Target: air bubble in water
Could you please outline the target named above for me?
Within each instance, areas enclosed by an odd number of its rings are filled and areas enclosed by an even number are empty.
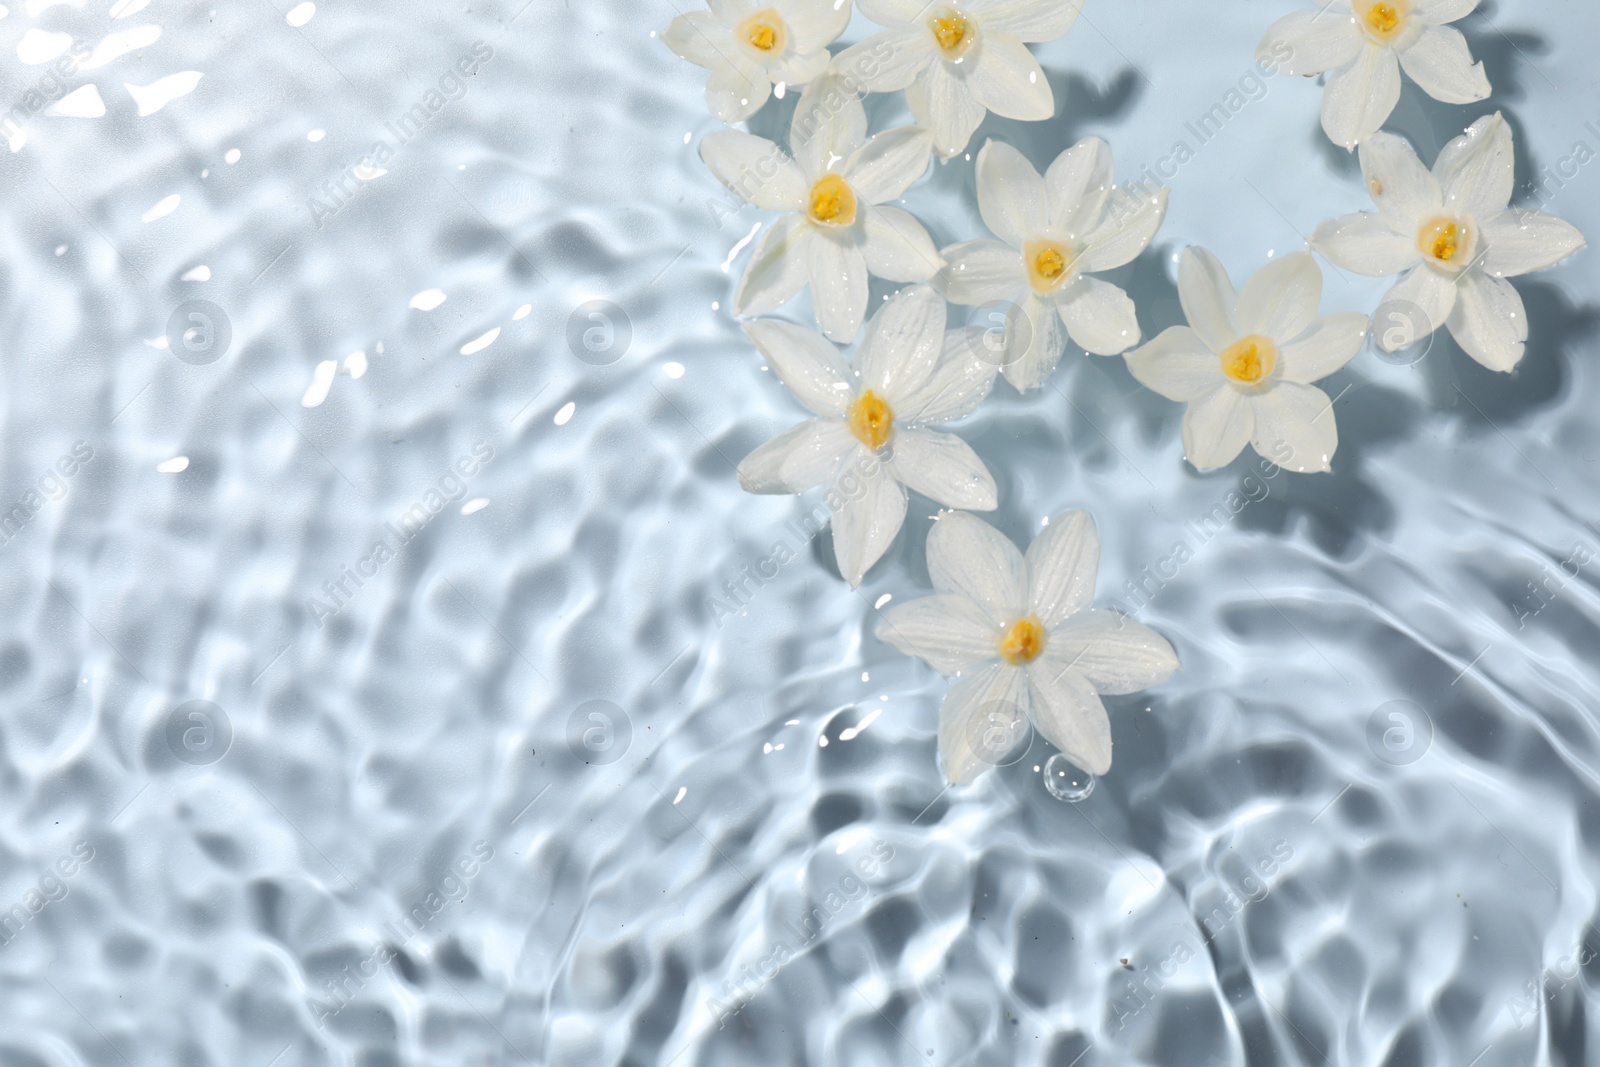
[[[1072,763],[1065,755],[1058,753],[1047,759],[1042,771],[1047,790],[1059,800],[1076,803],[1087,799],[1094,790],[1095,777]]]

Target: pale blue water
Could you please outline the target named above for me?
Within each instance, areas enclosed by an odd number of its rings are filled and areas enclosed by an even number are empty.
[[[6,326],[1,503],[33,513],[0,545],[0,910],[18,907],[0,953],[0,1065],[469,1065],[1571,1065],[1600,1063],[1594,1014],[1600,784],[1600,592],[1592,565],[1558,577],[1578,545],[1600,553],[1597,273],[1594,251],[1518,284],[1532,320],[1527,359],[1514,377],[1484,372],[1442,335],[1415,367],[1363,355],[1330,383],[1342,437],[1333,475],[1196,474],[1180,461],[1179,409],[1138,386],[1119,361],[1070,354],[1046,390],[1021,399],[1005,385],[960,429],[1000,480],[998,526],[1024,543],[1048,514],[1088,506],[1104,540],[1100,606],[1132,611],[1173,640],[1184,670],[1151,693],[1110,699],[1117,760],[1100,781],[1046,780],[1044,741],[967,790],[942,792],[932,737],[945,681],[872,638],[875,602],[928,590],[922,546],[933,504],[915,497],[904,534],[857,594],[787,525],[802,505],[740,492],[733,464],[800,414],[726,314],[729,253],[763,217],[722,195],[698,159],[704,76],[655,41],[673,5],[511,3],[294,8],[281,0],[21,3],[0,20],[0,82],[28,137],[4,166],[0,272]],[[1157,244],[1123,272],[1148,337],[1178,320],[1173,256],[1191,242],[1214,249],[1239,280],[1326,218],[1369,205],[1352,162],[1317,129],[1317,85],[1272,78],[1204,145],[1185,127],[1242,82],[1263,29],[1292,3],[1091,2],[1071,35],[1037,50],[1057,92],[1058,119],[1034,127],[993,119],[977,135],[1006,137],[1041,165],[1086,133],[1106,136],[1127,181],[1189,142]],[[1507,0],[1462,24],[1497,89],[1484,107],[1435,106],[1409,85],[1392,122],[1427,158],[1476,115],[1500,107],[1517,132],[1519,183],[1600,143],[1593,5]],[[957,157],[907,197],[940,245],[981,235],[969,160]],[[1600,235],[1597,168],[1574,163],[1547,208]],[[783,541],[797,554],[722,622],[710,604]],[[1328,272],[1323,310],[1371,310],[1387,283]],[[88,54],[114,34],[132,51],[48,82],[55,49]],[[611,304],[612,335],[582,343],[592,300]],[[872,99],[874,129],[903,120],[899,100]],[[793,95],[751,125],[781,132]]]

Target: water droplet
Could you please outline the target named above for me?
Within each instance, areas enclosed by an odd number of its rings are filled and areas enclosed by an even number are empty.
[[[1049,758],[1044,765],[1043,772],[1046,788],[1056,798],[1063,801],[1076,803],[1087,799],[1094,790],[1095,777],[1073,764],[1065,755],[1058,753]]]

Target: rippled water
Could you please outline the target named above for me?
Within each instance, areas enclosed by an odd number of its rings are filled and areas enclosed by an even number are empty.
[[[697,158],[704,76],[651,38],[676,12],[670,4],[309,5],[19,0],[0,23],[5,93],[26,117],[4,158],[4,500],[34,514],[7,532],[0,575],[0,910],[17,906],[0,955],[0,1064],[180,1064],[1040,1064],[1577,1065],[1597,1060],[1600,586],[1574,550],[1600,551],[1595,253],[1523,282],[1532,337],[1517,375],[1484,372],[1442,335],[1414,367],[1362,356],[1332,382],[1342,441],[1331,476],[1266,475],[1247,460],[1205,477],[1180,462],[1179,409],[1136,385],[1120,361],[1070,355],[1046,390],[1021,399],[1004,385],[962,429],[1000,480],[999,526],[1022,543],[1054,512],[1088,506],[1104,540],[1100,606],[1129,610],[1173,639],[1184,669],[1151,693],[1110,699],[1117,761],[1078,803],[1085,782],[1045,781],[1045,742],[966,789],[943,791],[934,758],[935,711],[948,683],[873,638],[874,603],[924,593],[927,500],[858,594],[835,576],[830,545],[795,534],[796,500],[742,495],[733,464],[799,413],[725,314],[730,253],[762,218],[721,195]],[[1093,3],[1067,39],[1037,49],[1058,95],[1056,121],[985,124],[1042,164],[1087,132],[1109,138],[1123,179],[1190,143],[1156,246],[1116,277],[1135,295],[1147,337],[1177,320],[1174,253],[1204,243],[1240,278],[1324,219],[1368,204],[1351,160],[1324,141],[1314,84],[1271,79],[1205,144],[1186,126],[1248,75],[1259,34],[1291,4]],[[1517,133],[1519,182],[1545,167],[1574,169],[1550,209],[1600,235],[1594,167],[1571,163],[1575,141],[1600,150],[1594,7],[1518,0],[1489,6],[1463,24]],[[940,244],[980,235],[970,161],[958,156],[908,197]],[[1485,108],[1437,106],[1408,86],[1393,121],[1426,158]],[[1324,310],[1371,310],[1386,283],[1328,273]],[[780,541],[796,553],[771,579],[747,579]],[[898,100],[872,100],[874,129],[904,119]],[[780,132],[792,95],[752,123]],[[57,55],[92,57],[49,82]]]

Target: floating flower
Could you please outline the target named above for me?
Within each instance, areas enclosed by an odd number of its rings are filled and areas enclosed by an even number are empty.
[[[1369,320],[1356,312],[1317,317],[1322,283],[1321,272],[1309,251],[1288,255],[1258,270],[1237,294],[1219,260],[1203,248],[1189,248],[1179,264],[1178,291],[1189,326],[1173,326],[1125,357],[1133,377],[1169,399],[1188,402],[1181,431],[1188,460],[1199,469],[1228,465],[1249,442],[1259,454],[1287,470],[1327,471],[1338,442],[1331,400],[1311,383],[1341,369],[1360,349]]]
[[[946,304],[932,289],[919,285],[896,294],[872,317],[857,354],[855,373],[848,372],[834,346],[814,331],[769,318],[747,322],[745,330],[779,378],[815,416],[748,454],[737,470],[741,484],[748,492],[792,494],[832,482],[827,502],[833,513],[833,540],[839,571],[854,588],[886,550],[901,527],[907,507],[906,487],[949,507],[992,511],[998,502],[995,481],[972,449],[956,435],[922,428],[955,420],[973,411],[994,383],[995,367],[974,356],[961,331],[944,332]]]
[[[1126,264],[1147,247],[1164,218],[1168,191],[1113,189],[1111,151],[1101,139],[1090,136],[1057,157],[1042,178],[1021,153],[1004,143],[988,141],[978,155],[976,175],[979,206],[985,224],[1003,240],[975,240],[944,249],[947,296],[955,303],[977,306],[1002,301],[1020,308],[1028,324],[1009,323],[1000,357],[1006,378],[1021,392],[1040,386],[1058,364],[1068,337],[1087,351],[1103,355],[1119,354],[1140,340],[1133,302],[1121,288],[1089,275]]]
[[[1088,513],[1077,509],[1052,518],[1024,555],[993,527],[966,513],[941,513],[927,538],[928,568],[936,594],[889,608],[876,630],[878,637],[900,651],[922,659],[941,673],[962,676],[942,702],[937,745],[950,784],[965,784],[1006,755],[1027,720],[1075,764],[1096,775],[1110,770],[1112,751],[1110,724],[1099,694],[1128,694],[1162,682],[1180,666],[1171,645],[1155,631],[1114,612],[1091,610],[1100,548],[1093,522]]]
[[[1464,351],[1489,369],[1509,372],[1522,358],[1528,333],[1522,298],[1505,278],[1549,267],[1585,245],[1579,230],[1552,214],[1507,209],[1513,189],[1514,154],[1511,130],[1498,114],[1483,117],[1442,149],[1430,174],[1405,139],[1379,132],[1361,146],[1360,162],[1377,213],[1361,212],[1324,222],[1311,237],[1311,244],[1334,264],[1363,275],[1382,276],[1405,272],[1380,304],[1380,320],[1393,316],[1395,328],[1378,330],[1379,346],[1390,351],[1420,339],[1443,323]]]
[[[767,100],[775,83],[801,88],[825,72],[831,57],[827,48],[844,30],[851,15],[850,0],[709,0],[709,10],[678,15],[661,35],[665,44],[681,57],[710,71],[705,93],[709,109],[721,121],[732,123],[752,116]]]
[[[963,0],[959,3],[921,0],[859,0],[858,9],[873,21],[891,28],[841,52],[834,62],[835,69],[856,72],[867,88],[874,91],[906,90],[906,103],[919,124],[932,130],[939,153],[947,159],[963,150],[988,111],[1013,119],[1036,121],[1052,117],[1055,100],[1043,70],[1023,42],[1051,41],[1067,33],[1079,13],[1082,0]]]
[[[1447,24],[1467,16],[1478,6],[1478,0],[1317,0],[1316,9],[1292,12],[1269,27],[1256,52],[1259,60],[1280,55],[1285,44],[1292,55],[1281,66],[1290,74],[1313,75],[1328,71],[1322,105],[1322,126],[1331,140],[1349,149],[1376,133],[1394,109],[1400,95],[1400,68],[1430,96],[1445,103],[1464,104],[1487,98],[1492,91],[1481,63],[1475,63],[1463,34]]]
[[[821,78],[800,98],[791,127],[792,159],[771,141],[732,129],[715,132],[702,140],[701,156],[712,171],[734,194],[762,209],[789,212],[772,223],[753,253],[735,293],[732,309],[735,315],[758,314],[778,308],[809,284],[817,320],[827,337],[841,344],[853,340],[866,313],[869,273],[896,282],[926,281],[945,264],[920,222],[903,209],[889,204],[927,171],[932,135],[918,127],[899,127],[866,139],[866,115],[861,101],[832,78]]]

